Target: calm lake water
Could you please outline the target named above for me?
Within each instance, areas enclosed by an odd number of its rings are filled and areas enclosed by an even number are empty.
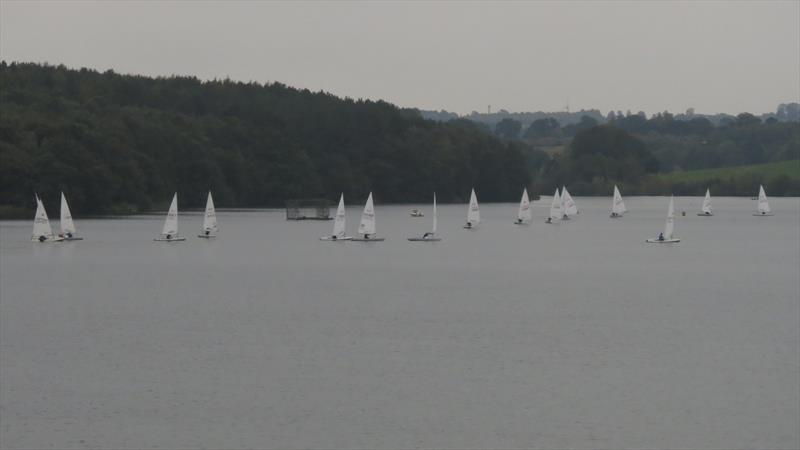
[[[199,212],[180,215],[184,243],[152,243],[162,226],[161,215],[75,221],[86,241],[51,244],[29,243],[30,222],[0,222],[0,448],[417,448],[800,448],[800,201],[771,198],[775,217],[752,217],[756,201],[740,198],[714,198],[715,217],[696,217],[702,198],[676,198],[676,210],[688,213],[676,219],[677,245],[645,244],[663,228],[668,198],[625,198],[631,212],[621,220],[608,219],[609,198],[575,198],[581,212],[576,219],[561,225],[544,225],[550,198],[534,202],[535,223],[526,227],[513,226],[516,204],[481,205],[483,222],[478,230],[462,230],[466,205],[440,205],[440,243],[409,243],[405,238],[428,230],[431,219],[409,217],[412,206],[430,213],[430,205],[376,206],[378,233],[388,239],[381,243],[329,243],[316,238],[331,231],[332,222],[286,222],[282,211],[220,211],[221,236],[212,242],[195,238],[202,222]],[[361,207],[348,208],[348,232],[354,234]]]

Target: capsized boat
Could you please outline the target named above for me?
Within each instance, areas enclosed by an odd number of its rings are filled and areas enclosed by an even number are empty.
[[[518,225],[526,225],[531,223],[532,219],[532,214],[529,197],[526,188],[524,188],[523,192],[518,209],[517,218],[514,223]]]
[[[198,235],[198,237],[207,239],[216,237],[219,230],[213,199],[210,191],[209,191],[206,204],[202,229],[202,233]]]
[[[67,201],[63,192],[61,194],[60,217],[60,226],[61,230],[60,237],[63,237],[67,241],[83,240],[83,237],[76,237],[76,230]]]
[[[63,238],[54,235],[43,203],[37,195],[34,196],[37,204],[32,232],[31,241],[38,242],[58,242],[63,241]]]
[[[701,212],[697,213],[698,216],[713,216],[712,209],[712,205],[710,193],[710,189],[707,189],[704,200],[702,205]]]
[[[352,241],[369,242],[377,242],[384,241],[386,238],[375,237],[376,231],[376,226],[375,215],[372,192],[370,192],[364,208],[358,230],[358,234],[362,236],[352,238]]]
[[[612,205],[610,217],[613,218],[621,218],[627,210],[626,206],[623,200],[620,192],[617,186],[615,184],[613,195]]]
[[[561,197],[558,188],[556,188],[552,201],[551,206],[549,211],[549,215],[546,220],[546,223],[557,223],[556,221],[560,220],[562,216],[561,211]]]
[[[757,203],[757,213],[753,213],[754,216],[772,216],[774,215],[771,210],[763,185],[760,185],[758,198]]]
[[[669,204],[668,209],[665,227],[664,231],[657,238],[651,239],[647,239],[646,242],[651,243],[675,243],[680,242],[680,239],[674,237],[674,200],[671,195]]]
[[[163,242],[172,242],[185,241],[186,237],[181,237],[178,233],[178,217],[177,196],[177,192],[174,195],[169,209],[163,226],[161,234],[158,238],[154,238],[154,241]]]
[[[471,190],[470,201],[468,209],[466,224],[462,228],[469,229],[475,229],[479,225],[480,221],[480,214],[478,202],[476,194],[474,188]]]
[[[443,240],[436,234],[437,230],[437,214],[436,197],[435,192],[433,196],[432,219],[432,230],[423,234],[422,236],[408,238],[408,241],[417,242],[435,242]]]
[[[342,192],[334,219],[333,230],[331,234],[332,235],[320,237],[320,240],[327,241],[345,241],[350,240],[353,238],[346,235],[346,212],[344,200]]]

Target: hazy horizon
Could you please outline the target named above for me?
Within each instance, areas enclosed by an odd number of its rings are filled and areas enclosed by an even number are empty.
[[[751,112],[757,114],[774,112],[778,104],[800,100],[800,2],[664,2],[643,4],[626,2],[438,3],[285,3],[281,2],[179,3],[12,2],[0,1],[0,57],[7,61],[48,63],[151,76],[181,75],[242,81],[275,82],[346,97],[388,101],[402,107],[469,113],[504,109],[512,112],[577,110],[581,109],[682,112],[691,107],[702,114]]]

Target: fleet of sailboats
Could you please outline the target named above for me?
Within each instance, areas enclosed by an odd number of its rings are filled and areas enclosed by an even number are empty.
[[[358,230],[359,237],[352,238],[353,241],[368,242],[375,242],[384,241],[384,238],[376,237],[376,224],[374,206],[372,192],[370,192],[364,208]]]
[[[154,241],[165,242],[175,242],[184,241],[187,239],[178,234],[178,217],[177,194],[176,192],[174,195],[163,226],[160,236],[154,239]]]
[[[532,220],[532,214],[529,197],[526,188],[524,188],[522,196],[517,214],[517,218],[514,223],[518,225],[523,225],[530,224]]]
[[[713,216],[712,209],[712,204],[711,200],[710,189],[707,189],[700,213],[697,213],[698,216]]]
[[[66,197],[62,191],[60,210],[60,234],[54,234],[41,198],[36,194],[36,209],[31,240],[38,242],[51,242],[83,240],[76,235],[76,229]],[[373,195],[370,191],[364,207],[358,229],[359,237],[346,236],[346,212],[343,192],[340,197],[331,234],[319,238],[326,241],[385,241],[384,237],[377,237]],[[566,220],[578,213],[576,203],[564,185],[561,191],[555,188],[546,222],[551,223]],[[161,242],[176,242],[187,240],[178,233],[178,215],[177,192],[173,196],[160,236],[153,240]],[[212,193],[208,192],[200,238],[215,238],[219,230]],[[674,235],[674,198],[671,195],[664,230],[657,238],[645,240],[651,243],[668,243],[681,242]],[[413,242],[434,242],[443,240],[437,233],[438,216],[436,195],[434,192],[432,208],[432,226],[430,231],[418,236],[406,238]],[[481,219],[477,196],[473,187],[471,191],[465,228],[474,230],[480,223]],[[527,188],[524,187],[518,209],[515,224],[530,224],[532,220],[532,210]],[[628,211],[617,185],[614,186],[610,218],[620,218]],[[763,185],[759,186],[759,190],[756,216],[773,216]],[[707,188],[699,216],[713,216],[710,189]]]
[[[470,200],[468,208],[466,223],[463,228],[468,229],[474,229],[479,225],[481,220],[480,215],[479,207],[477,197],[474,188],[472,188],[470,196]]]
[[[674,199],[671,195],[670,199],[664,231],[656,238],[652,239],[647,239],[646,242],[651,243],[675,243],[680,242],[680,239],[674,237]]]
[[[774,215],[771,210],[763,185],[760,185],[758,198],[757,203],[757,213],[752,214],[755,216],[770,216]]]
[[[441,241],[441,238],[437,234],[437,214],[436,195],[434,192],[433,196],[432,217],[432,228],[430,232],[426,232],[421,236],[408,238],[409,241],[416,242],[430,242]]]
[[[623,200],[620,192],[616,184],[614,187],[612,204],[610,217],[615,218],[621,218],[627,210],[626,206]]]

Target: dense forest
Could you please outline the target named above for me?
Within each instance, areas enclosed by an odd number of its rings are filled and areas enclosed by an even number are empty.
[[[342,191],[351,203],[358,203],[372,190],[378,203],[428,201],[434,190],[442,202],[464,202],[474,185],[482,201],[516,201],[523,187],[535,194],[549,194],[555,186],[568,185],[575,195],[608,195],[613,184],[620,184],[626,194],[700,194],[713,185],[716,195],[751,195],[763,182],[771,195],[800,195],[800,175],[741,172],[722,178],[682,181],[662,176],[666,173],[800,159],[800,127],[797,104],[781,105],[775,117],[758,117],[748,113],[711,120],[705,116],[661,114],[654,115],[593,112],[562,124],[563,116],[540,117],[526,125],[508,116],[492,125],[466,117],[427,121],[419,110],[402,109],[385,102],[339,98],[327,93],[295,89],[279,83],[263,84],[224,80],[202,81],[192,77],[153,78],[37,64],[0,62],[0,216],[30,215],[35,191],[49,204],[56,205],[59,192],[64,190],[77,214],[130,213],[165,207],[173,192],[179,192],[182,207],[202,207],[209,188],[220,207],[282,206],[287,199],[321,197],[335,200]]]
[[[201,207],[210,188],[219,207],[281,206],[289,198],[325,197],[334,201],[342,191],[352,203],[360,202],[373,190],[377,202],[429,201],[434,190],[442,202],[465,201],[474,185],[483,201],[513,200],[531,181],[523,153],[524,143],[504,140],[482,131],[473,122],[462,120],[440,123],[423,119],[417,111],[400,109],[385,102],[342,99],[326,93],[294,89],[281,84],[240,83],[227,80],[204,82],[192,77],[152,78],[34,64],[0,64],[0,203],[8,209],[32,208],[35,191],[49,204],[55,204],[60,191],[64,191],[77,213],[137,212],[166,206],[174,191],[179,192],[182,207]]]

